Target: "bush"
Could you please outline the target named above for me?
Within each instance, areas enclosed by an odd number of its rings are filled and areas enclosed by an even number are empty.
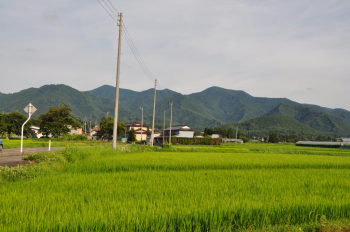
[[[27,179],[32,178],[36,176],[38,172],[36,171],[37,167],[33,166],[29,167],[26,167],[19,165],[15,167],[6,167],[8,166],[2,167],[0,165],[0,177],[5,180],[12,181],[14,181],[18,179]]]
[[[88,140],[88,137],[85,135],[74,135],[66,134],[68,135],[64,135],[62,138],[62,140],[73,141],[84,141]]]
[[[191,145],[219,145],[222,143],[222,139],[220,138],[212,138],[208,137],[202,138],[184,138],[172,137],[172,144],[176,144]]]

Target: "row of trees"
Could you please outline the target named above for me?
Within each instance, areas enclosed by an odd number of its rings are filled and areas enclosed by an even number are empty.
[[[266,142],[272,143],[285,142],[296,142],[300,140],[307,140],[328,141],[336,141],[336,137],[332,136],[323,135],[301,134],[282,132],[271,132],[261,137]],[[235,131],[231,128],[215,127],[217,128],[205,128],[204,133],[206,135],[219,134],[226,138],[235,138]],[[249,139],[250,138],[255,138],[251,135],[256,133],[248,133],[250,134],[249,138],[243,131],[238,131],[238,138],[243,139],[246,143]]]
[[[30,127],[34,125],[40,127],[40,131],[46,138],[50,135],[54,137],[59,137],[66,134],[73,128],[77,128],[81,126],[81,123],[75,118],[71,114],[71,108],[67,105],[62,103],[57,107],[50,107],[48,112],[40,115],[36,118],[32,119],[25,125],[24,132],[24,136],[33,136],[34,134]],[[25,121],[27,119],[25,115],[22,114],[17,111],[12,112],[7,114],[0,114],[0,134],[7,138],[13,134],[20,135],[22,125]]]
[[[21,134],[21,128],[23,123],[25,122],[26,118],[24,115],[16,111],[6,114],[0,113],[0,135],[4,136],[7,138],[13,134]],[[24,130],[24,134],[29,137],[32,133],[32,131],[30,128],[31,123],[29,123],[25,126]]]
[[[66,104],[62,103],[57,107],[50,107],[48,112],[40,115],[36,118],[31,119],[26,125],[24,129],[24,135],[27,137],[34,136],[34,132],[31,130],[31,126],[36,126],[40,127],[39,132],[43,134],[44,137],[50,137],[48,136],[59,137],[65,135],[69,133],[71,129],[75,129],[81,126],[81,122],[77,119],[72,116],[71,111],[73,110]],[[4,136],[7,138],[14,134],[19,135],[21,134],[21,127],[27,118],[22,114],[17,111],[12,112],[7,114],[0,113],[0,136]],[[102,139],[111,140],[113,136],[113,129],[114,119],[111,117],[103,117],[100,121],[100,129],[97,134],[97,137]],[[117,132],[119,137],[124,137],[126,134],[126,125],[122,122],[118,121],[118,128]],[[131,130],[128,134],[128,141],[133,142],[136,140],[135,136],[135,131]]]

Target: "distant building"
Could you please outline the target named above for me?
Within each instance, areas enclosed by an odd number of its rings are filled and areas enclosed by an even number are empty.
[[[32,126],[30,127],[31,129],[34,133],[36,137],[36,138],[40,138],[43,137],[43,134],[39,132],[40,128],[41,127],[36,126]]]
[[[298,146],[313,147],[336,148],[344,148],[349,149],[350,147],[350,142],[333,142],[315,141],[299,141],[295,144]]]
[[[141,128],[141,123],[135,122],[131,123],[127,123],[126,126],[126,133],[128,133],[133,129],[135,132],[136,141],[143,141],[147,140],[147,132],[150,133],[149,127],[144,125]]]
[[[194,136],[194,130],[189,127],[189,126],[184,125],[182,126],[177,126],[171,127],[171,135],[172,137],[189,138],[193,138]],[[164,131],[165,138],[170,136],[170,128],[166,128]]]
[[[177,126],[171,127],[171,135],[174,139],[174,137],[181,138],[193,138],[194,136],[194,130],[188,126],[184,125],[180,125],[182,126]],[[166,129],[161,131],[161,133],[155,133],[154,136],[154,144],[158,144],[159,145],[163,144],[163,133],[165,141],[168,141],[170,136],[170,128],[166,128]],[[148,144],[150,140],[150,135],[149,137]]]
[[[223,136],[219,134],[213,134],[209,136],[214,139],[218,138],[222,138]]]
[[[154,135],[154,143],[155,145],[161,143],[162,141],[161,142],[162,138],[162,134],[159,132],[155,132]],[[151,134],[149,134],[148,136],[147,134],[146,143],[149,144],[150,144],[151,138]]]
[[[69,125],[68,128],[69,130],[70,128],[70,130],[69,134],[72,135],[82,135],[83,133],[83,132],[82,128],[75,128],[77,129],[71,128],[73,127]]]
[[[245,142],[241,139],[235,139],[225,138],[221,140],[225,143],[238,143],[242,144]]]
[[[342,142],[346,143],[350,143],[350,138],[342,138]]]

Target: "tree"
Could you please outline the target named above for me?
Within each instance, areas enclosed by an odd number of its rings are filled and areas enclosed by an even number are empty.
[[[235,134],[232,128],[229,128],[227,131],[227,137],[230,138],[235,138]]]
[[[136,134],[134,129],[133,128],[129,131],[128,138],[128,142],[131,142],[132,143],[136,141]]]
[[[21,128],[23,124],[26,120],[27,118],[22,114],[17,111],[14,111],[8,114],[0,114],[0,132],[1,134],[5,134],[6,138],[8,138],[8,136],[12,134],[21,135]],[[30,127],[31,124],[30,121],[25,125],[24,130],[24,136],[28,136],[32,134]]]
[[[273,133],[269,135],[269,137],[268,142],[271,143],[278,143],[279,141],[278,135],[275,133]]]
[[[69,133],[71,129],[75,129],[82,125],[71,115],[71,111],[72,109],[66,104],[62,103],[57,107],[50,107],[49,111],[45,114],[41,114],[38,118],[40,122],[40,129],[39,131],[43,133],[43,135],[47,137],[51,135],[54,137],[58,137]]]
[[[100,129],[98,133],[97,134],[98,137],[103,139],[107,139],[109,140],[113,138],[113,131],[114,119],[111,117],[103,117],[100,122]],[[123,136],[125,133],[126,128],[123,122],[118,121],[117,133],[118,137],[123,137]]]

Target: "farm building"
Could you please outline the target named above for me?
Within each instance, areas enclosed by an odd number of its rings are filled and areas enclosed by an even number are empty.
[[[188,126],[175,126],[171,128],[171,136],[175,137],[186,138],[193,138],[194,136],[194,130],[192,129]],[[170,128],[166,128],[164,131],[165,138],[170,136]],[[159,135],[162,136],[163,136],[163,134]]]
[[[184,125],[182,126],[177,126],[171,127],[171,135],[172,137],[183,138],[193,138],[194,136],[194,130],[189,127],[189,126]],[[164,130],[159,134],[154,136],[154,144],[163,144],[163,133],[165,141],[168,141],[170,136],[170,128],[167,128]]]
[[[225,138],[221,140],[225,143],[238,143],[242,144],[245,142],[241,139],[235,139]]]
[[[299,141],[295,144],[298,146],[313,147],[336,148],[341,148],[350,149],[350,142],[332,142],[314,141]]]

